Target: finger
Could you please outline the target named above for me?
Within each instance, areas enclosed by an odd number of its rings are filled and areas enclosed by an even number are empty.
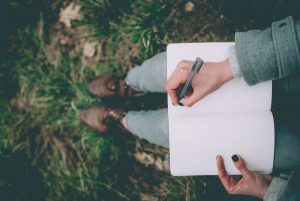
[[[178,103],[178,99],[176,90],[171,89],[167,89],[166,87],[167,92],[169,95],[174,106],[175,105]]]
[[[170,96],[171,100],[172,100],[173,104],[177,104],[178,103],[178,99],[176,89],[182,84],[184,84],[188,76],[188,71],[183,69],[179,69],[176,73],[171,75],[171,76],[167,82],[166,87],[165,87],[167,92]]]
[[[244,161],[241,157],[237,155],[233,155],[232,158],[233,161],[235,166],[240,172],[245,179],[248,179],[252,177],[252,172],[248,170]]]
[[[226,190],[228,189],[228,185],[230,180],[230,178],[225,169],[224,162],[222,156],[218,155],[217,158],[217,166],[218,176],[221,182]]]
[[[199,90],[194,90],[196,91],[192,91],[194,92],[189,96],[184,97],[180,102],[185,106],[190,107],[200,100],[205,96],[204,92],[203,92]]]
[[[187,69],[181,69],[177,70],[174,74],[172,74],[167,82],[166,87],[166,89],[175,89],[182,84],[184,84],[185,83],[188,76],[189,72]]]

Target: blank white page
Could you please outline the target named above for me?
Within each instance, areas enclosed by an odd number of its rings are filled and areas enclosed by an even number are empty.
[[[264,112],[227,114],[225,113],[205,113],[195,116],[184,116],[172,118],[172,125],[169,129],[170,135],[170,160],[171,174],[175,176],[196,175],[217,175],[216,162],[216,156],[219,154],[223,156],[226,169],[229,174],[239,174],[238,170],[234,167],[231,157],[234,154],[240,154],[246,162],[247,166],[250,170],[254,170],[261,173],[268,173],[272,172],[274,151],[274,134],[273,117],[271,112],[262,111]]]
[[[223,155],[227,171],[232,174],[238,174],[238,172],[231,162],[231,155],[237,153],[242,155],[245,159],[249,168],[259,172],[269,173],[272,169],[274,149],[274,129],[272,113],[270,112],[272,91],[271,81],[258,84],[254,86],[248,86],[243,79],[236,79],[227,83],[219,89],[206,97],[190,108],[177,106],[173,106],[168,96],[168,109],[169,125],[170,145],[171,173],[176,176],[189,175],[216,175],[216,169],[215,158],[217,154]],[[228,57],[228,53],[229,47],[235,43],[184,43],[182,44],[170,44],[167,48],[167,56],[168,78],[176,67],[177,63],[181,60],[195,60],[196,57],[200,57],[205,61],[221,61]]]

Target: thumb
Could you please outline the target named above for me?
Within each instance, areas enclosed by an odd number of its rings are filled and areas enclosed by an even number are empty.
[[[202,92],[198,90],[195,90],[190,96],[186,97],[185,97],[180,101],[184,106],[191,107],[193,105],[205,96],[206,95]]]
[[[252,172],[248,170],[244,161],[240,156],[235,154],[235,155],[232,156],[232,159],[236,168],[237,168],[245,179],[248,179],[252,177]]]

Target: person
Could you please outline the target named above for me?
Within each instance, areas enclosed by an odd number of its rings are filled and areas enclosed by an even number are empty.
[[[141,96],[145,93],[157,92],[168,93],[174,105],[190,107],[210,93],[221,87],[225,83],[233,79],[241,77],[250,85],[269,80],[273,80],[272,108],[275,120],[275,150],[273,170],[275,174],[279,172],[283,173],[278,176],[264,175],[249,171],[242,157],[238,153],[232,156],[232,160],[242,176],[229,176],[226,172],[223,161],[222,156],[216,156],[216,163],[220,180],[227,191],[232,194],[252,195],[267,201],[276,200],[300,200],[300,193],[297,187],[299,183],[298,171],[300,166],[300,129],[297,123],[299,114],[300,92],[300,21],[295,21],[291,16],[276,22],[272,22],[272,26],[264,30],[253,30],[246,32],[239,32],[235,34],[235,44],[229,49],[229,58],[221,62],[205,62],[199,72],[193,79],[191,83],[193,90],[191,94],[178,102],[176,90],[186,80],[194,61],[181,61],[167,81],[166,52],[161,53],[130,70],[124,77],[111,73],[98,76],[88,84],[88,89],[91,94],[99,98],[120,96],[125,97]],[[168,122],[167,109],[144,111],[130,111],[125,113],[122,108],[108,108],[104,106],[92,106],[80,112],[80,119],[90,127],[101,132],[106,132],[112,124],[116,124],[141,138],[146,139],[151,142],[168,148]]]

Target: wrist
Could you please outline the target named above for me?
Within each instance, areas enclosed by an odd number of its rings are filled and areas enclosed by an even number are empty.
[[[262,190],[258,193],[257,197],[263,199],[267,192],[268,188],[268,186],[265,186],[265,187],[261,189]]]
[[[220,67],[222,68],[222,72],[221,76],[224,83],[229,81],[233,79],[234,78],[233,73],[231,69],[229,59],[226,59],[226,60],[219,62]]]
[[[257,196],[258,198],[263,199],[265,196],[267,192],[268,188],[267,186],[266,188],[261,190],[260,192]]]

